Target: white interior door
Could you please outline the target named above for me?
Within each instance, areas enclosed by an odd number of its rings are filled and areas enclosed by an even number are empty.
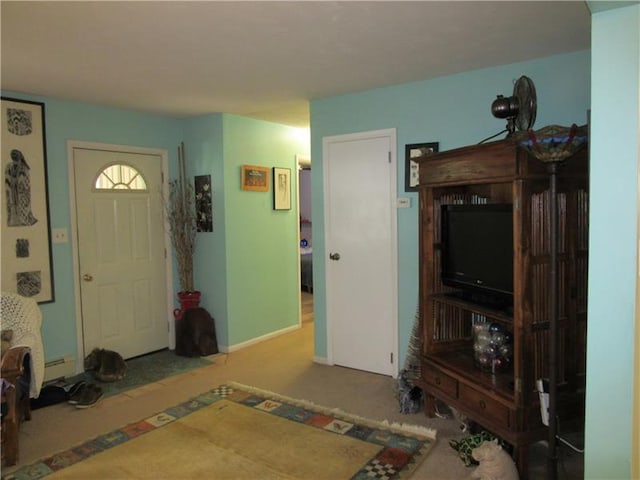
[[[397,356],[397,299],[396,188],[395,129],[358,134],[326,137],[323,142],[325,201],[327,319],[329,353],[330,361],[336,364],[387,375],[395,375],[394,360]]]
[[[84,148],[73,148],[73,156],[79,269],[83,344],[85,355],[96,347],[118,351],[125,359],[167,347],[169,343],[167,312],[162,186],[162,161],[159,155],[132,153]],[[95,181],[100,177],[102,182],[97,186]]]

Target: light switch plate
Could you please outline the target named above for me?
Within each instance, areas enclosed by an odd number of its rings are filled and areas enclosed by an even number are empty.
[[[410,208],[411,204],[411,199],[408,197],[399,197],[401,198],[397,198],[397,208]]]

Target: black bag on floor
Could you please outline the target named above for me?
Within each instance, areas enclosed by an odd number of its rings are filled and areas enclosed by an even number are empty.
[[[206,309],[199,307],[186,310],[181,319],[176,321],[176,347],[175,352],[177,355],[190,357],[202,356],[206,356],[218,353],[218,350],[214,319],[210,315]]]

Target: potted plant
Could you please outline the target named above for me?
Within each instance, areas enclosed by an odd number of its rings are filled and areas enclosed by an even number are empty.
[[[166,204],[166,210],[170,231],[173,250],[176,259],[180,290],[177,294],[182,308],[174,310],[174,318],[180,319],[185,310],[199,305],[200,292],[194,289],[193,272],[193,259],[195,248],[196,231],[197,229],[193,187],[186,179],[184,165],[184,147],[182,143],[178,149],[179,177],[169,182],[169,195]]]

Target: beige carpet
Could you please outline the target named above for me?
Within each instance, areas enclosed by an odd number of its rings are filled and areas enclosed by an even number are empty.
[[[101,478],[137,480],[146,479],[205,478],[228,479],[312,479],[325,480],[380,478],[406,479],[425,458],[435,442],[435,431],[430,429],[375,421],[271,392],[230,382],[153,416],[100,436],[15,471],[16,478],[32,477],[34,471],[53,480]]]
[[[92,409],[79,410],[65,404],[56,405],[34,411],[32,420],[23,424],[20,433],[20,462],[16,467],[2,468],[3,475],[39,459],[81,443],[89,439],[145,418],[213,388],[233,380],[293,397],[306,399],[318,404],[341,409],[367,418],[412,424],[437,429],[438,438],[432,450],[412,476],[412,480],[456,480],[467,478],[471,472],[462,462],[448,444],[448,438],[462,438],[456,421],[449,419],[427,418],[421,413],[406,415],[399,413],[399,405],[395,396],[395,380],[388,377],[336,366],[329,366],[314,362],[313,355],[314,322],[305,322],[300,329],[226,355],[216,355],[214,364],[134,390],[102,400]],[[564,451],[561,456],[563,479],[582,479],[582,456]],[[530,479],[547,479],[545,449],[542,445],[532,447]]]

